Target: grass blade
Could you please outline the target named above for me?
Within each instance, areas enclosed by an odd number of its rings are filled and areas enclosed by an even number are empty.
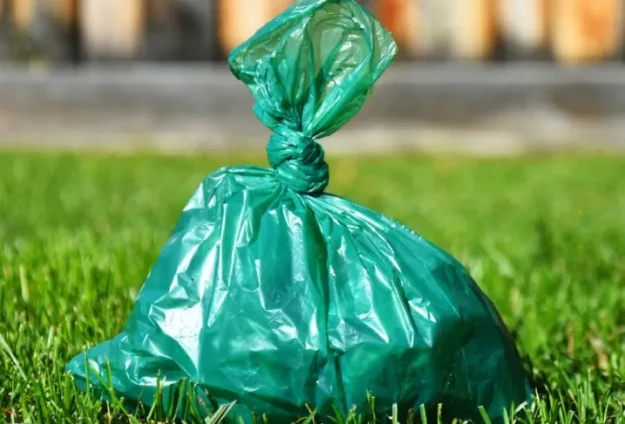
[[[7,342],[3,335],[0,332],[0,349],[7,355],[18,371],[19,374],[25,382],[28,380],[26,375],[18,360]]]
[[[420,410],[421,424],[427,424],[428,420],[426,408],[424,404],[423,403],[420,407]]]
[[[483,406],[481,406],[478,408],[484,424],[492,424],[491,420],[487,412]]]
[[[234,407],[237,401],[232,402],[227,404],[221,405],[213,415],[213,416],[206,419],[206,424],[219,424],[223,422],[227,417],[227,416]]]

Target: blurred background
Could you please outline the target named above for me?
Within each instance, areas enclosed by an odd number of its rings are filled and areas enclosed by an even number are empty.
[[[78,64],[106,60],[181,61],[223,61],[230,50],[250,36],[260,27],[291,4],[294,0],[0,0],[1,57],[3,61],[14,63],[44,62],[48,64]],[[554,61],[561,65],[620,60],[623,46],[623,0],[362,0],[362,4],[377,16],[394,34],[402,49],[404,60],[438,60],[509,61],[538,59]]]
[[[625,0],[364,0],[360,1],[392,31],[401,49],[400,58],[376,88],[375,98],[341,136],[346,140],[334,146],[346,150],[389,147],[509,153],[521,150],[580,146],[620,148],[625,142],[625,59],[623,55]],[[224,62],[230,50],[291,4],[293,0],[0,0],[0,138],[6,143],[63,143],[106,146],[116,143],[126,146],[141,144],[170,148],[236,147],[268,135],[251,114],[251,100],[244,87],[230,75]]]

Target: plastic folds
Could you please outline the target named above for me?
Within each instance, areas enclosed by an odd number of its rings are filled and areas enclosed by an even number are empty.
[[[73,359],[68,366],[80,386],[101,387],[102,380],[109,381],[120,397],[151,404],[159,382],[166,394],[185,378],[221,403],[237,400],[237,412],[249,418],[251,413],[266,414],[271,422],[291,422],[307,414],[306,405],[331,415],[334,407],[345,414],[352,406],[368,410],[367,392],[376,397],[375,407],[385,414],[395,402],[404,413],[423,404],[432,409],[442,402],[445,412],[455,417],[478,417],[478,406],[484,406],[494,421],[501,419],[504,408],[529,400],[530,390],[518,353],[496,310],[460,264],[448,254],[392,219],[345,199],[323,193],[330,176],[319,139],[335,132],[359,111],[375,83],[394,58],[397,49],[391,35],[354,0],[311,0],[298,2],[230,54],[229,62],[234,75],[249,87],[256,101],[254,112],[273,133],[267,147],[271,169],[252,167],[226,167],[207,177],[192,196],[139,293],[134,309],[122,333]]]

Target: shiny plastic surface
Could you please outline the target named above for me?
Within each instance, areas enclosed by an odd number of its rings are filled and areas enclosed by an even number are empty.
[[[387,413],[395,402],[401,411],[443,403],[446,411],[455,416],[476,417],[481,404],[494,420],[501,419],[503,408],[529,400],[530,390],[515,346],[492,304],[454,258],[397,222],[348,200],[323,193],[329,176],[322,148],[315,140],[333,133],[358,112],[374,84],[393,59],[396,49],[392,36],[353,0],[313,0],[300,2],[275,19],[229,56],[233,74],[249,86],[256,101],[255,112],[263,123],[274,131],[267,148],[271,169],[252,167],[226,167],[207,177],[192,196],[139,293],[134,309],[122,333],[73,359],[68,366],[81,387],[99,388],[107,380],[120,397],[151,404],[159,382],[168,394],[181,379],[188,379],[221,402],[238,400],[238,412],[249,418],[250,411],[269,416],[271,422],[288,422],[307,414],[305,404],[329,414],[334,406],[344,413],[352,406],[367,409],[367,391],[376,397],[376,408]],[[86,364],[92,371],[87,379]]]

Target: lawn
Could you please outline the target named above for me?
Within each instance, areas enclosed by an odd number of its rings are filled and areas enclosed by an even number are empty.
[[[625,423],[625,157],[578,156],[513,159],[464,159],[448,157],[397,156],[359,159],[330,158],[332,177],[330,190],[396,218],[447,250],[463,262],[497,307],[513,332],[536,385],[538,400],[533,409],[533,422]],[[265,159],[236,156],[182,158],[142,154],[133,156],[9,153],[0,153],[0,421],[59,423],[95,422],[112,418],[98,401],[74,390],[71,379],[62,371],[67,360],[80,351],[117,333],[123,325],[143,281],[188,197],[204,176],[225,164],[263,163]],[[165,420],[153,411],[151,418]]]

